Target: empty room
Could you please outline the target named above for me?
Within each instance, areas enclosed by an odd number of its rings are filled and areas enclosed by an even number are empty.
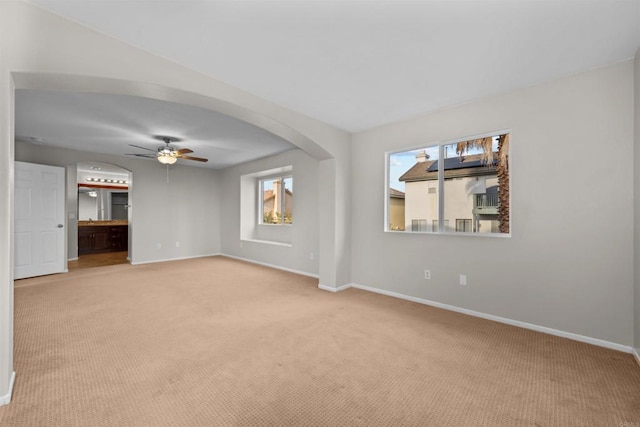
[[[640,0],[532,1],[303,0],[165,1],[139,0],[2,0],[0,10],[0,426],[640,426]]]

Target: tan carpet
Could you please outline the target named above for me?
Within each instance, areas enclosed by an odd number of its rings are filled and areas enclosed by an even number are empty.
[[[0,409],[1,426],[358,426],[640,426],[640,368],[630,355],[354,289],[335,294],[317,290],[317,280],[220,257],[138,266],[120,265],[19,281],[15,290],[15,368],[17,376],[12,403]]]

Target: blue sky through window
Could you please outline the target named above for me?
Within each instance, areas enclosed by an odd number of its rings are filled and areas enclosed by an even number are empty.
[[[423,150],[429,155],[429,161],[438,160],[438,145],[389,154],[389,187],[405,192],[405,183],[400,181],[399,178],[412,167],[416,164],[416,155]],[[457,155],[456,150],[457,143],[445,145],[446,157],[450,158]],[[492,150],[497,153],[498,145],[498,136],[494,136]],[[470,155],[482,153],[482,149],[474,149],[466,153]]]

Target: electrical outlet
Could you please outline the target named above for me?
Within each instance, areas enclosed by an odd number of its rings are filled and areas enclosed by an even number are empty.
[[[176,241],[175,245],[177,249],[178,248],[180,247],[180,242]]]
[[[467,285],[467,275],[463,274],[462,273],[459,277],[459,281],[460,285],[465,286]]]
[[[157,249],[161,249],[162,247],[162,245],[159,241],[156,245]]]
[[[426,280],[430,280],[431,278],[431,274],[430,270],[424,270],[424,279]]]

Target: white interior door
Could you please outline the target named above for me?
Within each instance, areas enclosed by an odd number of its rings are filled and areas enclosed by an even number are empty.
[[[15,162],[14,236],[14,275],[15,279],[58,273],[66,271],[65,254],[65,168],[20,162]]]

